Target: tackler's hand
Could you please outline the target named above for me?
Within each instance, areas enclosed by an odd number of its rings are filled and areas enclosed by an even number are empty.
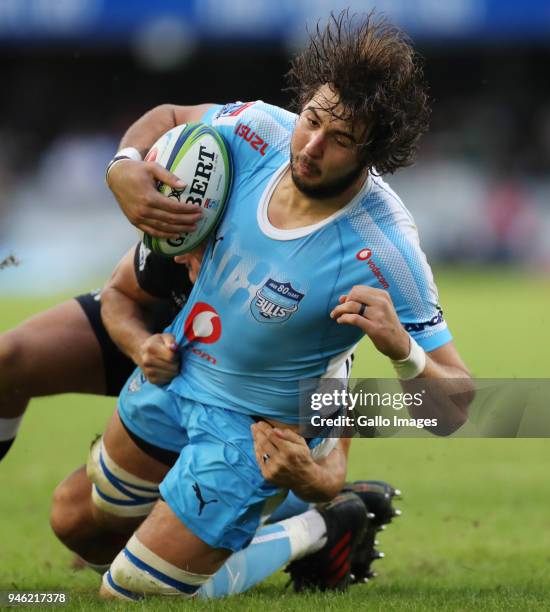
[[[157,385],[164,385],[169,383],[179,372],[180,362],[176,340],[172,334],[165,333],[151,335],[141,346],[138,358],[138,364],[148,381]]]

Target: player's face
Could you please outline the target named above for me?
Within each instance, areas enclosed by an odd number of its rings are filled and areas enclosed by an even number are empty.
[[[337,94],[332,91],[329,85],[322,86],[312,100],[305,105],[299,117],[291,140],[291,171],[294,184],[305,195],[319,199],[335,197],[345,192],[362,177],[364,170],[358,160],[358,145],[365,131],[365,126],[353,126],[348,122],[337,117],[340,110],[337,106],[334,113],[324,109],[334,108],[334,104],[337,100]]]

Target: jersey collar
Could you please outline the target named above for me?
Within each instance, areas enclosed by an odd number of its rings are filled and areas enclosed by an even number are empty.
[[[372,186],[372,181],[370,172],[362,187],[349,203],[326,218],[321,221],[314,224],[290,229],[279,229],[272,225],[268,217],[268,206],[274,191],[289,166],[290,162],[287,159],[273,175],[266,187],[260,199],[257,211],[257,220],[259,228],[267,237],[277,240],[292,240],[306,236],[333,222],[358,204],[360,200],[368,194]]]

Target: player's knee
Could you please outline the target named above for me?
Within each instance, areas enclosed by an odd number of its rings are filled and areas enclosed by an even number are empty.
[[[101,569],[105,565],[109,565],[112,560],[121,549],[134,529],[135,525],[128,525],[126,531],[111,529],[97,520],[91,501],[91,485],[86,476],[85,469],[83,468],[73,474],[59,485],[55,491],[50,517],[50,521],[53,531],[62,543],[81,557],[89,567],[102,573],[107,568]]]
[[[86,539],[92,519],[90,511],[90,489],[88,485],[87,493],[83,494],[81,483],[77,482],[74,474],[58,485],[54,492],[50,518],[51,527],[57,537],[66,545],[73,550],[79,549],[82,541]],[[85,478],[85,473],[81,472]]]
[[[162,595],[192,597],[211,576],[206,574],[196,574],[177,567],[166,561],[147,548],[134,534],[125,547],[114,560],[108,572],[104,573],[100,595],[105,598],[114,598],[130,600],[140,599],[147,595]]]

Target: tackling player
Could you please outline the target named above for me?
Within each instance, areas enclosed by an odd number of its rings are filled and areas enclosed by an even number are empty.
[[[346,360],[365,331],[377,349],[391,359],[402,380],[420,376],[437,379],[450,391],[471,392],[468,372],[453,345],[437,302],[437,294],[411,218],[399,199],[374,172],[391,172],[410,163],[419,136],[426,129],[427,105],[420,72],[410,46],[396,29],[369,19],[359,24],[344,13],[313,39],[308,50],[293,63],[300,109],[299,117],[262,102],[208,108],[201,120],[216,126],[228,141],[236,164],[234,190],[215,240],[211,240],[191,299],[171,326],[182,360],[182,371],[165,390],[152,386],[137,371],[119,399],[119,407],[102,440],[93,447],[89,470],[94,483],[94,520],[122,533],[134,529],[128,513],[153,509],[105,574],[101,594],[132,599],[145,594],[194,594],[231,554],[247,545],[255,533],[262,507],[279,489],[265,480],[256,460],[250,427],[256,417],[270,422],[277,432],[296,429],[299,380],[327,375],[344,377]],[[121,203],[143,193],[153,171],[137,161],[122,160],[111,168],[110,184]],[[435,407],[442,431],[450,431],[465,421],[466,399],[459,405],[447,401]],[[146,449],[148,445],[178,453],[177,463],[166,473]],[[160,133],[147,133],[138,121],[136,130],[149,146]],[[175,123],[186,120],[184,110],[169,108]],[[140,148],[137,136],[127,144]],[[341,295],[344,307],[333,311]],[[261,461],[271,460],[267,451]],[[268,146],[254,147],[260,140]],[[102,544],[108,546],[108,531]]]
[[[147,346],[130,358],[114,344],[104,327],[100,312],[100,291],[84,294],[35,315],[12,330],[0,334],[0,460],[5,456],[14,441],[30,398],[65,393],[87,393],[117,397],[136,364],[145,368],[150,355]],[[144,309],[141,314],[150,330],[161,331],[172,321],[187,299],[192,287],[187,274],[181,273],[175,279],[172,291],[161,300],[156,300],[150,309]],[[158,258],[149,258],[139,273],[139,282],[144,291],[154,291]]]

